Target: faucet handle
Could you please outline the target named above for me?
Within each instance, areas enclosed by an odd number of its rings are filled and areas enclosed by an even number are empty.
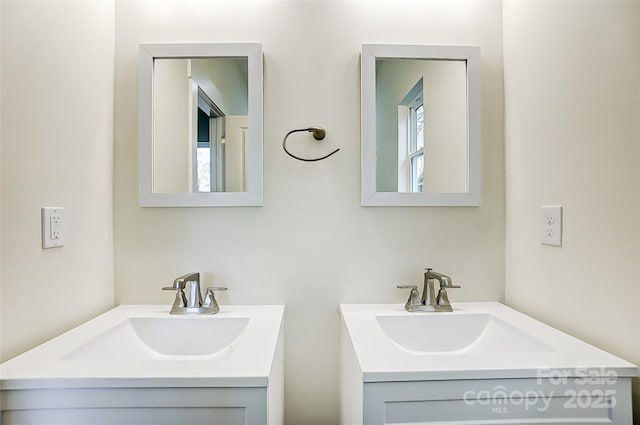
[[[176,287],[172,286],[162,287],[162,290],[180,290],[180,291],[185,289],[185,286],[184,281],[183,283],[175,286]]]
[[[207,287],[206,289],[207,293],[209,291],[226,291],[229,289],[226,287]]]
[[[409,306],[420,305],[421,303],[420,296],[418,291],[417,289],[417,285],[397,285],[397,288],[402,289],[411,289],[410,294],[408,299],[406,303],[405,304],[405,309],[407,309],[411,307]]]
[[[229,289],[226,287],[209,287],[206,289],[205,298],[202,307],[208,310],[209,313],[214,314],[218,313],[220,309],[216,299],[215,300],[214,291],[225,291]]]
[[[187,301],[188,303],[186,296],[184,292],[184,289],[171,287],[164,287],[163,290],[177,290],[174,302],[172,308],[183,308],[187,306]]]

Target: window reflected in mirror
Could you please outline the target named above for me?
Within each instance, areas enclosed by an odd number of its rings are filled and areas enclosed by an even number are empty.
[[[466,61],[426,59],[385,58],[376,60],[376,137],[377,159],[376,191],[382,192],[419,193],[423,192],[438,193],[467,193],[467,106]]]
[[[476,206],[481,204],[481,146],[480,49],[476,46],[458,46],[363,44],[361,57],[362,169],[361,202],[363,206]]]

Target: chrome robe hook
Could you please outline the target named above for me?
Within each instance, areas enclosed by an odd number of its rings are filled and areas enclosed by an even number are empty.
[[[319,161],[325,159],[334,154],[340,150],[340,148],[336,149],[332,152],[324,156],[317,158],[302,158],[292,154],[287,150],[286,143],[287,139],[292,133],[299,132],[312,132],[314,139],[319,141],[324,139],[326,135],[325,129],[321,127],[311,127],[309,128],[299,129],[295,129],[288,132],[285,136],[283,140],[283,148],[286,153],[293,158],[302,161],[310,162]]]

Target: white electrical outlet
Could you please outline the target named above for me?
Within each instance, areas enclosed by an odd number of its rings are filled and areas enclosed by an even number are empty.
[[[562,206],[540,206],[541,214],[541,243],[544,244],[556,246],[562,246]]]
[[[60,247],[64,245],[64,208],[58,207],[44,207],[41,209],[42,225],[42,249]]]

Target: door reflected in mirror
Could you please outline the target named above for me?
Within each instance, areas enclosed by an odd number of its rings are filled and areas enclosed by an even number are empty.
[[[217,58],[156,58],[153,65],[153,108],[154,112],[153,191],[157,193],[196,192],[246,192],[246,166],[247,144],[249,132],[248,121],[248,58]]]
[[[263,202],[263,99],[262,46],[258,43],[166,43],[164,44],[140,44],[138,69],[139,75],[139,205],[145,207],[261,206]]]
[[[376,59],[376,146],[378,154],[376,168],[376,187],[378,192],[402,192],[459,193],[467,192],[467,113],[466,60],[446,60],[404,59]]]

